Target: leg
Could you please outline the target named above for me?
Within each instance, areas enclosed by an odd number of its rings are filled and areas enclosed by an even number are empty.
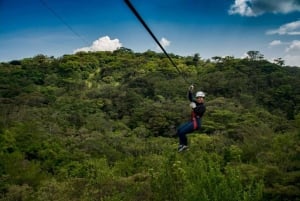
[[[193,132],[194,128],[192,120],[191,122],[188,122],[180,126],[177,131],[177,134],[179,138],[179,141],[180,145],[187,145],[188,141],[187,140],[186,134]]]

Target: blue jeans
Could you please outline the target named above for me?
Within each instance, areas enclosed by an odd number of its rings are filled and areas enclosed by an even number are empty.
[[[186,135],[195,131],[201,128],[201,119],[197,117],[196,122],[191,121],[185,123],[180,126],[177,130],[177,134],[179,138],[179,144],[182,145],[187,145],[188,143],[187,137]],[[196,127],[195,127],[194,123],[195,124],[196,123]]]

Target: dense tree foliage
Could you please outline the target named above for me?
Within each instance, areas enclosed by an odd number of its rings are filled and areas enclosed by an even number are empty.
[[[92,200],[113,201],[117,200],[186,201],[202,200],[255,201],[265,200],[278,201],[300,201],[300,195],[300,68],[284,66],[284,62],[280,58],[274,63],[267,62],[258,51],[248,51],[249,58],[242,59],[214,56],[211,61],[201,59],[199,54],[186,57],[170,54],[182,74],[177,71],[163,54],[151,51],[136,53],[125,47],[113,52],[78,53],[57,58],[42,55],[0,64],[0,201],[57,200]],[[196,89],[207,92],[207,111],[204,117],[202,130],[189,136],[190,148],[187,152],[177,153],[176,127],[188,120],[190,111],[186,97],[188,85],[183,78],[194,84]]]

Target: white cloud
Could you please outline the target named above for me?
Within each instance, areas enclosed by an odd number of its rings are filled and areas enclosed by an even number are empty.
[[[257,16],[261,15],[265,13],[284,13],[284,14],[296,11],[300,11],[300,1],[298,0],[235,0],[235,3],[231,6],[229,10],[229,14],[238,14],[242,16],[246,16],[250,17]]]
[[[87,52],[92,51],[90,52],[99,51],[113,51],[121,47],[122,47],[122,45],[119,41],[119,39],[115,39],[111,40],[109,36],[104,36],[94,41],[91,46],[87,47],[85,47],[74,50],[74,53],[82,51]]]
[[[235,14],[239,14],[243,16],[255,16],[255,14],[252,9],[248,4],[250,1],[251,0],[235,0],[235,3],[232,5],[231,6],[229,11],[228,11],[231,15]]]
[[[284,60],[286,65],[292,66],[296,66],[300,67],[300,56],[298,55],[289,55],[289,54],[285,56],[284,55],[283,60]]]
[[[292,66],[296,66],[300,67],[300,42],[299,40],[295,40],[291,42],[283,42],[279,40],[275,40],[270,43],[269,42],[269,47],[272,48],[276,46],[280,46],[280,50],[283,47],[285,47],[285,51],[282,51],[281,56],[283,60],[284,60],[286,65]],[[274,57],[273,59],[270,60],[274,60]]]
[[[296,66],[300,67],[300,42],[299,40],[295,40],[290,43],[289,44],[289,45],[285,50],[286,55],[282,58],[285,60],[286,65],[295,66]]]
[[[164,37],[162,38],[161,39],[159,42],[163,48],[165,48],[169,46],[170,46],[171,42],[165,38]],[[158,44],[156,47],[157,51],[160,51],[161,49]]]
[[[248,52],[244,52],[242,56],[240,57],[243,59],[248,58],[249,57],[247,53]]]
[[[282,44],[283,43],[279,40],[274,40],[268,44],[270,45],[268,46],[277,46]]]
[[[162,38],[160,41],[161,44],[164,48],[170,46],[170,43],[172,43],[165,38]]]
[[[300,35],[300,20],[299,20],[285,24],[281,26],[277,29],[273,30],[269,30],[265,33],[269,35],[275,34],[284,35]]]
[[[296,40],[289,42],[283,42],[279,40],[275,40],[270,43],[269,42],[269,47],[281,46],[285,46],[285,51],[286,52],[282,53],[286,55],[282,58],[285,60],[286,65],[295,66],[299,66],[300,68],[300,40]],[[277,29],[267,31],[266,34],[271,35],[275,34],[282,35],[300,35],[300,20],[299,20],[285,24],[281,26]]]
[[[290,45],[288,45],[290,46],[286,48],[286,52],[291,55],[300,55],[300,40],[296,40],[292,41]]]

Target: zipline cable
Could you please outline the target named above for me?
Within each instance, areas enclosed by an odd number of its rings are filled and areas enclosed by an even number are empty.
[[[70,31],[78,37],[87,45],[89,45],[87,41],[71,27],[58,13],[47,4],[45,0],[40,0],[41,3],[56,17],[67,27]]]
[[[129,0],[124,0],[127,5],[138,19],[142,24],[144,27],[152,37],[164,53],[170,61],[175,68],[176,68],[178,72],[182,77],[187,84],[190,84],[184,76],[182,72],[179,69],[175,63],[163,47],[158,40],[151,30],[147,25],[140,15],[134,7]]]

